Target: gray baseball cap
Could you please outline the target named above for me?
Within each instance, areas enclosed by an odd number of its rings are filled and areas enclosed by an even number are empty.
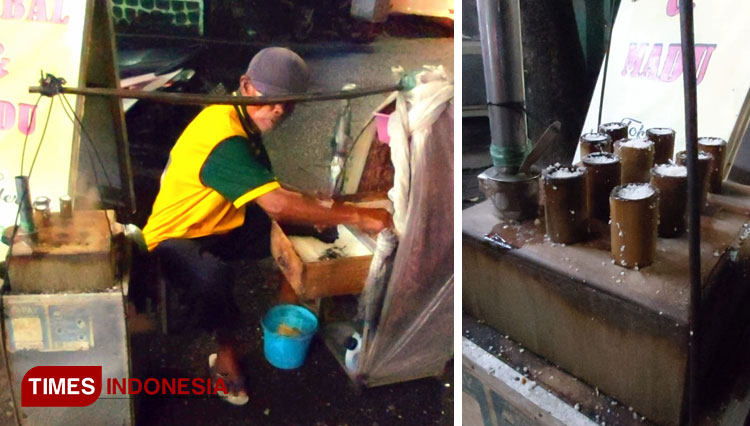
[[[297,93],[302,93],[307,90],[309,81],[309,73],[307,65],[301,57],[289,49],[278,47],[269,47],[261,50],[253,57],[245,73],[255,88],[265,96],[282,96]]]

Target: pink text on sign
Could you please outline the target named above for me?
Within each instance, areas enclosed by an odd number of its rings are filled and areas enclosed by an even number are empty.
[[[662,43],[652,44],[646,43],[631,43],[621,75],[670,83],[681,77],[683,71],[680,44],[669,44],[665,52]],[[707,73],[712,55],[717,48],[717,44],[695,44],[696,56],[696,84],[700,84],[703,80]]]

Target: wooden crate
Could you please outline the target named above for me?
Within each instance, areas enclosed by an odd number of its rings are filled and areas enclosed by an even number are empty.
[[[357,294],[362,291],[372,258],[372,254],[359,256],[344,257],[328,260],[313,261],[309,258],[303,259],[293,241],[296,237],[288,237],[277,223],[273,221],[271,233],[271,253],[278,266],[299,297],[303,300],[309,300],[338,295]]]
[[[301,256],[293,241],[296,238],[287,236],[279,225],[273,222],[271,234],[271,254],[298,296],[303,300],[312,300],[336,295],[357,294],[362,291],[372,258],[373,240],[368,243],[370,249],[368,255],[356,255],[327,260],[314,260]],[[394,169],[390,159],[390,146],[377,140],[375,123],[372,116],[359,134],[346,164],[342,191],[344,195],[337,197],[337,201],[355,203],[361,207],[382,208],[388,203],[386,192],[393,187]],[[392,111],[395,96],[391,95],[378,107],[376,111]]]

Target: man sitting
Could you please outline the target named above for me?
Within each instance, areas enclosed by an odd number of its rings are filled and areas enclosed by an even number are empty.
[[[270,218],[283,223],[307,224],[323,227],[344,224],[353,225],[366,232],[376,233],[390,225],[390,215],[385,210],[360,208],[342,205],[327,205],[314,198],[283,188],[275,176],[262,141],[262,134],[274,129],[293,112],[294,103],[257,106],[238,106],[216,105],[207,107],[189,124],[172,149],[151,214],[144,229],[144,237],[150,251],[156,253],[169,282],[186,286],[195,314],[206,328],[216,332],[218,351],[209,358],[213,375],[223,378],[228,389],[227,400],[235,404],[245,404],[248,400],[246,385],[238,363],[234,325],[237,321],[238,311],[232,297],[233,273],[228,261],[242,257],[268,257],[270,246]],[[293,52],[284,48],[273,47],[261,50],[252,59],[245,74],[240,77],[239,96],[280,96],[305,92],[308,86],[309,74],[306,63]]]

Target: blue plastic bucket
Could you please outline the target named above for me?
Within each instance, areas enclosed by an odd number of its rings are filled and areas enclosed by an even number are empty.
[[[277,305],[270,310],[261,321],[264,333],[264,354],[269,363],[280,369],[294,369],[299,367],[303,364],[307,354],[311,340],[318,328],[318,319],[309,309],[296,305]],[[279,328],[282,324],[286,330],[293,329],[299,335],[287,335],[279,333]]]

